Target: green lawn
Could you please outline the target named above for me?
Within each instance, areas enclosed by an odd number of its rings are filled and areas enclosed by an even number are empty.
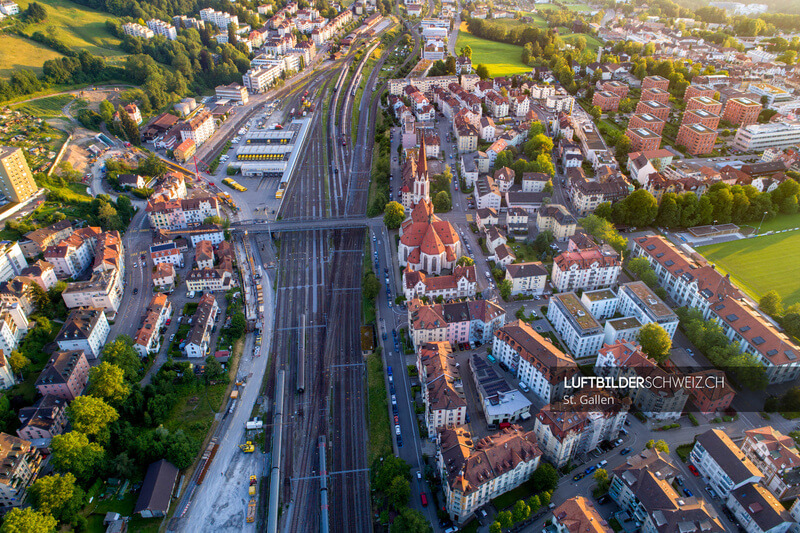
[[[770,290],[776,290],[782,298],[786,306],[800,302],[800,278],[797,274],[797,265],[800,260],[800,232],[790,232],[700,247],[696,249],[709,260],[715,263],[718,269],[729,274],[741,288],[756,300]]]
[[[105,22],[117,18],[111,15],[76,4],[66,0],[38,0],[40,4],[44,6],[47,12],[47,18],[39,23],[26,26],[25,32],[28,36],[39,31],[57,38],[69,47],[77,50],[86,49],[94,55],[107,56],[120,56],[125,54],[119,49],[121,40],[112,35],[105,27]],[[19,9],[24,10],[34,0],[19,0]]]
[[[777,231],[787,229],[791,229],[800,228],[800,213],[790,215],[779,215],[771,220],[765,220],[760,229],[762,234],[769,231]],[[758,221],[752,223],[753,228],[758,228]]]
[[[52,50],[42,44],[17,36],[4,33],[0,35],[0,77],[6,78],[10,77],[13,72],[20,69],[30,69],[39,75],[42,71],[42,66],[45,61],[63,56],[59,53]]]
[[[600,40],[593,36],[588,34],[580,33],[569,33],[561,35],[565,42],[571,43],[575,40],[580,36],[586,38],[587,47],[588,49],[597,51],[596,50],[603,45]]]
[[[74,99],[72,95],[55,95],[16,106],[13,108],[33,116],[42,117],[57,117],[62,115],[62,108]]]
[[[386,396],[386,388],[384,380],[384,372],[382,360],[380,355],[373,353],[367,357],[368,385],[368,414],[369,436],[369,464],[372,464],[375,459],[392,453],[391,432],[388,416],[388,404]]]
[[[531,24],[524,22],[519,19],[493,19],[492,22],[493,23],[510,28],[534,26],[534,27],[545,28],[547,27],[547,23],[545,19],[538,15],[534,14],[528,14],[524,16],[530,17],[535,21]]]
[[[487,66],[490,76],[495,77],[530,72],[531,68],[521,62],[522,47],[501,43],[479,38],[472,35],[465,29],[467,24],[463,23],[459,32],[456,46],[456,50],[468,45],[472,50],[472,59],[473,65],[483,64]]]
[[[182,430],[189,436],[200,442],[204,440],[214,420],[215,416],[227,399],[224,395],[228,384],[219,384],[206,387],[202,393],[182,397],[175,405],[171,414],[164,426],[171,431]]]

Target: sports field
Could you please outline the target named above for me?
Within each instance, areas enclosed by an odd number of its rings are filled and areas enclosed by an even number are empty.
[[[466,30],[466,24],[462,22],[456,45],[456,50],[468,45],[472,50],[472,61],[473,65],[483,64],[487,66],[490,76],[495,77],[530,72],[531,67],[527,66],[521,61],[522,47],[492,41],[475,37]]]
[[[756,300],[770,290],[776,290],[782,298],[786,306],[800,302],[800,275],[798,275],[798,265],[800,261],[800,231],[792,231],[784,233],[740,240],[700,247],[696,249],[711,262],[715,263],[718,269],[729,274],[740,287]]]

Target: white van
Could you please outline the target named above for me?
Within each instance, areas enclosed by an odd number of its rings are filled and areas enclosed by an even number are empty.
[[[524,382],[520,382],[519,385],[519,389],[526,393],[530,392],[530,388]]]

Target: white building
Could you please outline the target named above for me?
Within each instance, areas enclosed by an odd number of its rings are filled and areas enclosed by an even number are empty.
[[[477,294],[477,278],[475,265],[468,266],[456,266],[451,275],[435,276],[427,276],[424,272],[405,269],[403,273],[403,292],[407,301],[417,298],[427,297],[432,300],[439,298],[449,299],[472,298]]]
[[[134,339],[134,347],[141,357],[144,358],[151,354],[156,353],[160,350],[162,337],[161,330],[172,311],[171,305],[166,295],[161,293],[156,293],[153,297],[148,308],[142,325],[139,329]]]
[[[272,86],[275,80],[278,79],[284,70],[284,61],[274,60],[274,63],[267,65],[255,66],[249,70],[243,76],[243,85],[252,93],[262,93]]]
[[[230,24],[234,24],[239,25],[238,16],[228,14],[228,13],[216,11],[211,8],[201,9],[200,14],[201,20],[213,24],[219,28],[224,30],[227,29]]]
[[[147,21],[147,27],[151,30],[157,35],[163,36],[169,40],[177,40],[177,32],[175,26],[163,21],[156,19],[151,19]]]
[[[704,481],[708,484],[725,500],[732,492],[749,483],[757,483],[763,479],[763,474],[731,439],[724,431],[717,429],[711,429],[697,436],[694,446],[689,455],[691,461],[700,473]]]
[[[592,291],[584,291],[581,297],[581,302],[586,308],[592,316],[598,320],[609,318],[616,314],[619,300],[617,295],[610,289],[601,289]]]
[[[212,329],[219,309],[217,302],[212,294],[205,294],[201,299],[193,317],[193,322],[192,327],[186,339],[184,349],[187,357],[194,358],[205,358],[210,352],[209,344],[210,345]]]
[[[727,499],[726,505],[731,511],[739,524],[748,533],[783,533],[796,529],[798,525],[789,513],[769,490],[760,484],[756,483],[749,483],[731,492]]]
[[[155,34],[154,31],[149,28],[136,23],[129,22],[122,25],[123,34],[135,37],[149,39],[153,38]]]
[[[679,321],[678,317],[644,282],[638,281],[621,285],[618,292],[619,300],[618,311],[625,317],[634,317],[643,325],[650,323],[656,323],[665,329],[672,339],[677,329]]]
[[[473,378],[483,409],[484,416],[487,424],[496,426],[503,423],[511,423],[521,419],[530,418],[530,410],[532,403],[519,390],[511,388],[508,384],[497,372],[494,366],[490,364],[483,358],[477,354],[472,354],[469,363]]]
[[[199,147],[215,133],[215,122],[211,113],[207,110],[202,110],[192,118],[182,124],[180,129],[181,141],[185,141],[189,139],[193,140],[196,146]]]
[[[505,278],[512,283],[511,296],[522,294],[527,295],[542,295],[545,288],[547,276],[547,271],[544,267],[541,262],[529,262],[525,263],[513,263],[506,266]]]
[[[605,247],[571,252],[564,252],[555,257],[553,264],[551,280],[552,286],[560,292],[582,289],[589,290],[610,287],[616,284],[621,270],[621,265],[618,254],[611,249]]]
[[[97,308],[74,309],[59,332],[55,340],[62,351],[83,350],[89,360],[98,358],[107,339],[110,329],[104,310]]]
[[[604,331],[602,327],[580,301],[574,292],[554,294],[551,298],[547,313],[548,319],[564,341],[569,351],[575,359],[580,359],[590,357],[594,357],[602,346],[604,338]]]
[[[94,272],[89,280],[69,283],[61,295],[68,309],[84,307],[102,308],[106,314],[112,317],[117,313],[123,295],[122,282],[118,269],[102,270]]]
[[[4,282],[22,274],[22,272],[28,265],[23,253],[18,243],[10,241],[0,241],[0,282]]]
[[[435,435],[438,431],[447,427],[459,426],[464,424],[467,410],[467,404],[465,399],[459,370],[455,362],[449,342],[437,342],[419,346],[416,364],[422,390],[423,402],[425,406],[425,419],[428,435]]]
[[[783,121],[765,124],[755,124],[738,128],[732,147],[736,149],[747,152],[758,152],[763,151],[769,148],[784,148],[800,144],[800,121],[793,121],[785,120]]]
[[[249,100],[249,96],[247,88],[241,85],[232,82],[231,84],[218,86],[215,89],[215,94],[218,99],[224,99],[243,104],[247,104]]]

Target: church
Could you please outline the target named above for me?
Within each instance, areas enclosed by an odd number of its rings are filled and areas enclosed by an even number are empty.
[[[415,205],[410,216],[400,227],[400,241],[398,249],[398,257],[400,265],[415,271],[422,271],[430,275],[439,275],[443,269],[452,270],[462,253],[462,245],[458,233],[450,222],[442,220],[435,215],[433,206],[429,198],[424,198]]]
[[[418,150],[418,156],[416,160],[410,157],[406,158],[402,172],[402,185],[400,189],[401,203],[406,211],[409,212],[418,204],[422,201],[430,199],[430,184],[426,153],[425,135],[423,133],[421,140],[421,144]]]

